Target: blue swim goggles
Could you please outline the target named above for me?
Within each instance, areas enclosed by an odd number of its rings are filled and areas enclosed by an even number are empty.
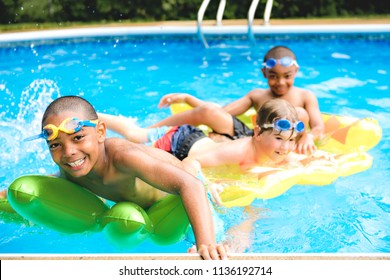
[[[278,64],[279,64],[284,67],[288,67],[294,65],[297,67],[299,67],[299,66],[296,60],[292,59],[293,58],[287,56],[280,59],[270,58],[265,61],[262,65],[266,68],[270,69],[274,67]]]
[[[272,124],[266,124],[262,125],[262,128],[268,129],[266,128],[271,128],[275,129],[279,131],[287,131],[292,129],[298,133],[299,133],[303,132],[305,127],[303,122],[301,121],[299,121],[293,124],[288,120],[286,119],[278,119]]]
[[[26,138],[24,141],[30,141],[38,139],[43,138],[47,141],[51,141],[57,138],[58,136],[59,131],[61,131],[67,134],[73,134],[79,132],[84,126],[91,127],[96,127],[98,120],[81,120],[77,118],[68,118],[63,121],[62,122],[58,127],[52,124],[48,124],[44,126],[41,133],[37,135]]]

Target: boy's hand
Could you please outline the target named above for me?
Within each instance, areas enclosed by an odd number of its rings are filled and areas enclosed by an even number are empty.
[[[296,152],[300,154],[313,154],[317,149],[314,142],[314,136],[310,133],[306,133],[302,135],[302,137],[297,144]]]
[[[228,253],[229,249],[227,245],[223,245],[219,244],[215,245],[207,245],[201,244],[203,245],[200,245],[198,250],[197,251],[195,246],[194,246],[188,249],[187,253],[199,253],[201,257],[205,260],[228,260]]]
[[[211,200],[214,201],[212,202],[219,206],[222,206],[223,204],[219,194],[223,191],[223,186],[219,185],[220,184],[210,183],[208,189],[211,196]]]
[[[172,94],[168,94],[162,97],[158,105],[158,108],[168,107],[172,104],[177,103],[184,103],[188,94],[182,93],[170,93]]]
[[[7,189],[3,189],[5,190],[1,190],[0,193],[0,199],[4,199],[7,198]]]

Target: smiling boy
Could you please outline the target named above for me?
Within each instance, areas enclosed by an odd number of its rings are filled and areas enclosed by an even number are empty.
[[[216,243],[213,223],[204,185],[201,181],[185,170],[193,171],[171,155],[161,150],[132,143],[126,140],[117,138],[106,138],[106,127],[103,121],[99,121],[95,110],[89,102],[82,98],[74,96],[66,96],[57,99],[48,106],[42,119],[42,133],[25,140],[32,140],[42,138],[46,140],[52,157],[60,170],[60,176],[85,188],[99,196],[116,202],[127,201],[136,203],[146,209],[168,193],[180,195],[194,231],[198,251],[204,259],[227,259],[225,247]]]

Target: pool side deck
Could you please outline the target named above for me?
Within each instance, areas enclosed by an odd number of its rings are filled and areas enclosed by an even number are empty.
[[[190,254],[180,253],[176,254],[172,253],[168,254],[159,253],[141,254],[61,254],[57,255],[49,254],[8,254],[0,255],[0,260],[201,260],[201,257],[197,254]],[[329,253],[317,254],[264,254],[258,253],[254,254],[250,253],[231,253],[228,259],[235,260],[357,260],[390,260],[390,254],[354,254],[350,253],[344,254]]]
[[[324,19],[270,19],[270,25],[332,25],[342,25],[365,24],[390,24],[390,17],[386,18],[369,18],[365,19],[359,18],[346,18],[334,19],[330,18]],[[172,26],[196,26],[197,22],[195,21],[164,21],[160,22],[138,23],[124,24],[131,26]],[[231,26],[238,25],[247,26],[247,19],[236,19],[234,20],[223,20],[221,25]],[[202,23],[206,26],[215,26],[217,21],[213,20],[206,20]],[[263,19],[255,19],[253,23],[254,26],[263,26]]]
[[[122,36],[130,35],[134,36],[155,35],[196,35],[198,32],[196,21],[165,21],[163,22],[131,23],[112,23],[104,25],[96,25],[65,27],[58,29],[35,30],[14,32],[4,32],[0,34],[0,41],[5,43],[37,40],[77,38],[87,37]],[[270,25],[263,25],[263,20],[255,20],[252,29],[254,34],[316,34],[320,33],[325,34],[348,33],[390,33],[390,18],[366,19],[303,19],[289,20],[271,19]],[[202,32],[207,35],[239,35],[248,34],[248,28],[246,19],[240,20],[226,20],[222,21],[222,25],[217,26],[215,20],[210,20],[204,21],[202,28]]]

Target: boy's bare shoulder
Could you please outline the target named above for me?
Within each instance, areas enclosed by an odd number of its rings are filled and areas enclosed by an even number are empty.
[[[253,89],[247,93],[247,95],[252,97],[261,95],[268,94],[269,90],[268,89],[256,88],[254,89]]]
[[[130,162],[134,161],[139,163],[140,159],[145,160],[156,160],[162,162],[167,162],[172,163],[177,166],[181,166],[181,161],[176,158],[172,155],[163,150],[152,147],[147,146],[142,144],[134,143],[122,138],[110,138],[106,140],[106,150],[109,156],[113,161],[119,163],[123,161]]]
[[[252,90],[246,95],[249,96],[252,100],[256,101],[260,101],[264,102],[267,100],[272,98],[272,93],[270,89],[265,89],[257,88]]]
[[[108,152],[112,152],[121,151],[129,149],[137,149],[137,144],[131,142],[125,139],[121,138],[107,138],[105,141],[105,145],[107,153]]]
[[[257,110],[261,107],[263,103],[272,98],[272,95],[269,89],[265,89],[258,88],[251,90],[247,95],[250,99],[252,102],[252,104],[255,108]]]
[[[139,150],[135,144],[127,140],[120,138],[109,138],[105,140],[105,155],[108,161],[114,164],[122,162],[126,156],[128,160],[132,158],[132,155],[136,156],[138,153],[137,151]]]
[[[313,92],[309,90],[304,88],[294,87],[295,92],[298,93],[299,93],[304,96],[310,96],[315,94]]]

